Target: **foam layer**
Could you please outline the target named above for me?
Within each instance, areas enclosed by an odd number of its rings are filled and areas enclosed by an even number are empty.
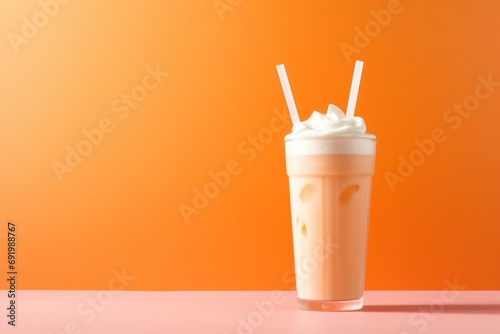
[[[300,155],[343,155],[347,154],[354,155],[374,155],[376,150],[376,141],[375,136],[368,134],[360,134],[358,135],[340,135],[329,137],[315,137],[305,138],[285,139],[285,151],[287,156]]]

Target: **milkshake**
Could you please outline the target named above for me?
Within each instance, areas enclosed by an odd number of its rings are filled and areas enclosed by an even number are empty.
[[[366,262],[368,228],[371,191],[371,179],[374,172],[376,139],[374,135],[366,134],[366,125],[361,117],[346,117],[342,111],[334,105],[330,105],[326,114],[314,112],[308,120],[294,124],[292,133],[285,137],[286,167],[289,178],[294,256],[298,305],[301,309],[338,311],[343,310],[354,310],[362,308]]]

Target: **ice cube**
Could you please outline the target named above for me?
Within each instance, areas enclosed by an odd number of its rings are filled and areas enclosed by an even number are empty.
[[[339,197],[339,200],[341,204],[346,204],[358,191],[360,187],[358,184],[354,184],[345,188],[342,192]]]
[[[304,203],[310,199],[313,195],[315,191],[315,186],[311,184],[307,184],[305,185],[304,185],[299,194],[300,199],[302,203]]]

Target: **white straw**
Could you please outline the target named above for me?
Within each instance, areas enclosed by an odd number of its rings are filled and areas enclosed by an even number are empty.
[[[276,65],[282,88],[284,94],[291,118],[293,124],[299,123],[300,121],[295,103],[289,82],[287,76],[285,69],[284,64]]]
[[[364,62],[357,60],[359,61],[356,61],[350,93],[348,101],[346,113],[346,117],[353,117],[357,100],[362,72]]]

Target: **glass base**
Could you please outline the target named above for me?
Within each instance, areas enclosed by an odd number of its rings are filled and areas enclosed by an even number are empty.
[[[359,298],[361,299],[353,300],[344,300],[340,301],[332,300],[309,300],[298,298],[297,304],[299,308],[304,310],[319,311],[351,311],[358,310],[362,309],[364,297]]]

